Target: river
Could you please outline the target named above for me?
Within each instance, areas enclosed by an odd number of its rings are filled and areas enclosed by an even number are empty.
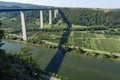
[[[62,54],[59,50],[55,50],[44,48],[39,47],[32,45],[30,45],[30,47],[32,50],[32,55],[35,61],[37,62],[41,69],[49,71],[53,70],[51,71],[57,70],[57,73],[62,76],[67,77],[71,80],[120,80],[120,62],[114,61],[103,60],[101,59],[88,57],[86,56],[79,56],[81,57],[74,56],[70,54]],[[18,43],[8,42],[4,41],[5,43],[2,47],[2,49],[4,49],[8,52],[12,50],[13,51],[17,51],[26,44]]]

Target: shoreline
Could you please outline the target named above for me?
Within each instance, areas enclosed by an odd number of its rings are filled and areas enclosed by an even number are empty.
[[[46,49],[57,50],[53,48],[49,48],[45,46],[40,46],[42,45],[30,43],[26,41],[22,41],[14,40],[3,40],[6,41],[15,43],[19,43],[31,45],[42,48],[48,48]]]
[[[94,57],[94,58],[99,58],[99,59],[102,59],[103,58],[103,59],[114,60],[114,61],[120,61],[120,54],[119,53],[110,53],[111,52],[101,51],[101,50],[92,50],[92,49],[87,49],[87,48],[80,47],[80,49],[82,49],[84,51],[84,53],[81,53],[81,52],[76,52],[76,54],[79,54],[79,55],[85,55],[85,56]],[[41,48],[47,48],[47,49],[51,49],[51,50],[57,50],[58,47],[54,47],[54,45],[51,44],[41,44],[39,45],[39,44],[33,44],[33,43],[30,43],[26,41],[18,41],[18,40],[4,40],[5,41],[15,42],[15,43],[23,43],[23,44],[33,45],[33,46],[36,46]],[[69,53],[71,54],[78,50],[74,48],[71,48],[73,50],[69,52],[69,51],[66,51],[66,53],[70,54]],[[115,58],[113,56],[116,56],[117,58]],[[69,47],[69,46],[66,46],[66,47]],[[106,56],[109,56],[109,57],[106,57]],[[52,48],[51,46],[53,46]],[[97,54],[98,56],[96,56]],[[71,52],[73,52],[71,53]],[[52,42],[53,43],[53,42]],[[41,46],[42,45],[42,46]],[[80,51],[80,50],[79,50]]]

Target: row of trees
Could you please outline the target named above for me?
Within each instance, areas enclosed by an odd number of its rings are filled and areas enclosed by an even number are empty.
[[[4,35],[4,31],[0,29],[0,42],[1,40],[1,39]],[[0,21],[0,27],[2,25]]]

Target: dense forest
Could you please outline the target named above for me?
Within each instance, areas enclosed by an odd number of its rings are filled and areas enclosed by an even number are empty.
[[[64,8],[62,9],[64,13],[65,13],[67,18],[69,19],[72,24],[86,26],[99,26],[114,27],[120,27],[120,10],[114,10],[100,9],[96,9],[82,8]]]

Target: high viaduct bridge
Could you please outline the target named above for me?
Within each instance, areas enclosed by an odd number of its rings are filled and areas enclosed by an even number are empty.
[[[45,8],[31,9],[27,9],[23,8],[25,9],[0,9],[0,12],[12,12],[16,11],[20,12],[21,20],[22,29],[22,33],[23,37],[22,35],[23,39],[23,40],[27,40],[27,36],[25,23],[24,12],[25,11],[40,11],[40,27],[41,29],[44,28],[43,17],[43,11],[45,10],[49,11],[49,24],[52,24],[52,11],[54,11],[54,18],[58,17],[57,16],[57,14],[59,10],[58,8]]]
[[[40,11],[40,28],[44,28],[43,23],[43,12],[44,10],[48,10],[49,12],[49,24],[52,24],[52,11],[54,11],[54,16],[56,19],[56,16],[58,12],[66,24],[67,27],[63,33],[61,38],[60,39],[59,43],[58,44],[58,49],[55,54],[52,58],[48,64],[45,69],[45,71],[56,73],[57,73],[65,56],[66,51],[63,50],[62,45],[66,43],[67,43],[68,39],[68,37],[70,34],[71,27],[72,27],[70,22],[62,11],[61,9],[55,8],[42,8],[38,9],[0,9],[0,12],[11,12],[16,11],[20,12],[21,18],[22,32],[23,36],[23,40],[27,40],[26,28],[25,25],[24,12],[27,11],[32,11],[36,10]],[[53,67],[54,65],[54,69]]]

